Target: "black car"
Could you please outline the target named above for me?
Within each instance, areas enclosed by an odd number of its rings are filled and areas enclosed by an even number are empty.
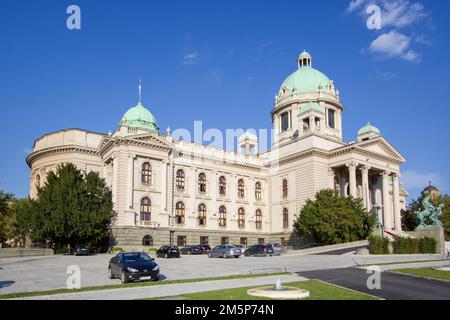
[[[89,249],[84,245],[78,245],[72,250],[72,254],[75,256],[88,256],[90,253]]]
[[[198,255],[203,254],[202,250],[200,246],[186,246],[182,248],[181,251],[182,254],[188,254],[186,255],[196,254]]]
[[[207,254],[211,251],[211,247],[208,245],[200,245],[200,246],[202,253],[203,254]]]
[[[175,246],[162,246],[156,253],[156,257],[159,258],[167,258],[165,259],[172,258],[180,258],[181,256],[180,250]]]
[[[265,245],[257,244],[259,245],[254,245],[248,248],[244,253],[245,256],[265,256],[270,255],[270,256],[274,255],[274,251],[272,246],[270,245]]]
[[[109,279],[120,278],[123,284],[132,281],[147,281],[151,280],[158,281],[160,278],[160,269],[156,262],[145,253],[143,252],[129,252],[131,253],[121,252],[110,260],[108,270]]]

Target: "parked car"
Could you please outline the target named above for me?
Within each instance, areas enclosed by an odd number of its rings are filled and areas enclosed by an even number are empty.
[[[273,251],[275,256],[281,256],[282,252],[282,248],[281,244],[277,243],[271,243],[269,244],[268,245],[268,246],[272,246]]]
[[[238,258],[240,257],[242,253],[240,248],[237,247],[232,245],[220,245],[211,250],[208,254],[209,259],[210,258],[227,258],[231,257]]]
[[[211,247],[208,245],[200,245],[202,252],[202,254],[207,254],[211,251]]]
[[[72,253],[74,256],[88,256],[90,253],[89,248],[88,250],[87,246],[80,244],[81,245],[77,245],[73,250]]]
[[[241,249],[241,253],[244,254],[247,249],[247,248],[242,245],[237,245],[235,246]]]
[[[151,280],[158,281],[160,278],[160,269],[156,262],[145,253],[143,252],[123,252],[119,253],[109,261],[108,272],[109,279],[120,278],[123,284],[132,281],[147,281]]]
[[[182,254],[192,255],[194,254],[198,255],[203,254],[200,246],[185,246],[180,250]]]
[[[254,245],[248,248],[245,252],[245,256],[272,256],[274,255],[274,251],[272,246],[271,245],[267,245],[257,244],[259,245]]]
[[[178,247],[174,246],[162,246],[155,254],[157,258],[167,258],[165,259],[172,258],[179,258],[181,257],[181,253]]]

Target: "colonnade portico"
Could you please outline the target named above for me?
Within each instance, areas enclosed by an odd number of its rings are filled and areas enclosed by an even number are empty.
[[[361,199],[365,208],[370,212],[374,208],[381,208],[382,210],[378,212],[380,221],[386,231],[392,230],[396,232],[402,232],[401,223],[401,214],[400,195],[399,174],[383,168],[362,164],[355,162],[350,162],[343,165],[332,167],[334,174],[334,188],[340,190],[341,196],[350,196]]]

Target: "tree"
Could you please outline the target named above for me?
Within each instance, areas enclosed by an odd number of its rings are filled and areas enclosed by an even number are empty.
[[[13,235],[13,229],[12,227],[14,219],[10,206],[11,202],[14,201],[14,195],[8,193],[4,193],[4,192],[0,190],[0,243],[3,247],[7,241],[11,239]]]
[[[93,172],[84,174],[71,163],[58,166],[56,173],[49,172],[46,183],[38,192],[37,200],[31,203],[31,210],[24,206],[23,212],[28,212],[30,222],[28,226],[23,219],[17,226],[23,230],[28,229],[32,241],[49,242],[57,252],[64,252],[80,243],[86,244],[95,250],[100,248],[108,236],[108,227],[113,214],[112,205],[112,194],[105,182],[98,174]]]
[[[447,195],[442,196],[440,201],[443,205],[444,203],[444,208],[442,210],[442,215],[440,219],[444,227],[445,235],[447,241],[450,241],[450,196],[446,194]]]
[[[323,244],[336,244],[367,239],[376,221],[376,217],[368,212],[364,207],[361,200],[350,197],[341,197],[337,191],[328,189],[317,193],[314,200],[309,199],[301,211],[300,216],[297,220],[294,225],[296,231],[301,237],[319,242]]]
[[[30,235],[32,228],[34,219],[33,214],[34,203],[32,199],[26,198],[22,198],[24,199],[19,199],[13,202],[11,206],[11,210],[13,213],[14,220],[13,221],[13,232],[14,236],[15,244],[21,247],[25,246],[26,238]]]

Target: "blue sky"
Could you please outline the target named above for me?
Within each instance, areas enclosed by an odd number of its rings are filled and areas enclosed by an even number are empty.
[[[81,128],[104,133],[115,129],[125,111],[137,103],[137,79],[143,80],[143,103],[153,112],[161,128],[193,128],[194,120],[202,120],[204,127],[224,130],[228,128],[271,128],[270,114],[275,95],[284,79],[296,69],[296,57],[305,48],[313,55],[315,67],[334,80],[345,108],[343,123],[345,141],[354,140],[358,129],[370,120],[407,159],[402,179],[413,197],[431,180],[446,194],[450,191],[449,153],[450,83],[449,35],[450,27],[450,1],[365,0],[319,1],[258,1],[254,0],[204,1],[80,1],[40,1],[0,0],[0,94],[1,124],[0,188],[22,197],[29,193],[28,169],[25,160],[35,139],[46,133],[67,128]],[[377,4],[382,12],[381,30],[367,29],[365,7],[371,3]],[[77,4],[81,10],[81,30],[67,30],[67,6]]]

